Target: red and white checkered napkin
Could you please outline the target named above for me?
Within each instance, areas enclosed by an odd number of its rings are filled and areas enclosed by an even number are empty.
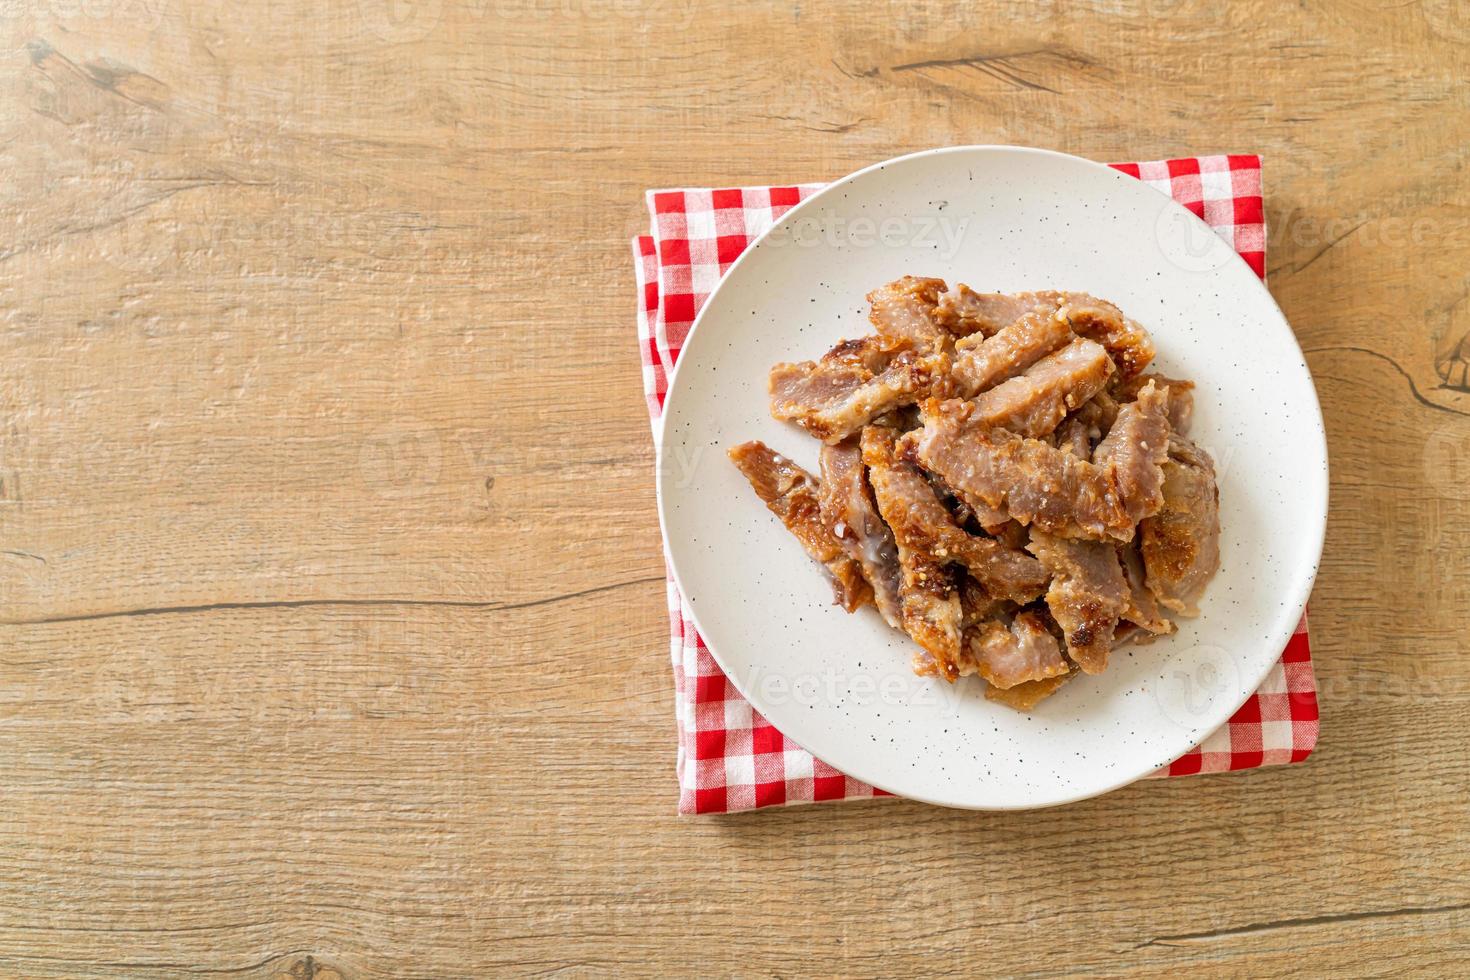
[[[730,812],[782,804],[888,795],[827,765],[778,732],[742,697],[717,665],[695,628],[691,614],[671,576],[667,584],[679,743],[677,764],[681,814]],[[823,185],[650,191],[651,234],[634,238],[633,248],[639,295],[638,327],[645,391],[657,439],[667,380],[699,309],[742,250],[786,211]],[[1318,735],[1318,711],[1305,616],[1276,665],[1256,692],[1223,728],[1154,776],[1180,776],[1302,761],[1311,753]],[[1264,278],[1266,240],[1259,156],[1231,155],[1112,165],[1171,196],[1202,218]]]

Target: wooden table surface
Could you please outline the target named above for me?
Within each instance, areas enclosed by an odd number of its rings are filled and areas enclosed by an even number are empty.
[[[14,0],[0,11],[0,746],[0,975],[451,976],[515,973],[1120,973],[1448,973],[1469,954],[1470,488],[1470,262],[1470,14],[1461,0],[1270,3],[1264,0],[688,5],[680,0],[268,0]],[[891,800],[678,819],[664,592],[627,239],[642,227],[645,187],[823,180],[912,149],[976,141],[1043,145],[1106,161],[1241,150],[1265,155],[1272,287],[1308,355],[1327,415],[1333,474],[1331,516],[1312,617],[1324,729],[1316,755],[1302,767],[1142,784],[1057,811],[987,816]]]

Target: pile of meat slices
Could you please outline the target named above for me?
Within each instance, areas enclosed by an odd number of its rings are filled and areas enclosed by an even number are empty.
[[[914,670],[951,681],[970,674],[984,678],[988,698],[1028,711],[1078,673],[1100,673],[1112,650],[1173,631],[1170,614],[1195,615],[1198,598],[1218,568],[1218,496],[1212,459],[1188,439],[1194,384],[1145,372],[1155,353],[1148,332],[1110,303],[1079,293],[982,294],[932,278],[904,277],[868,295],[875,334],[841,342],[818,361],[775,365],[770,374],[771,411],[821,440],[820,479],[758,441],[734,447],[728,453],[767,506],[831,574],[837,602],[850,612],[868,604],[918,644]]]

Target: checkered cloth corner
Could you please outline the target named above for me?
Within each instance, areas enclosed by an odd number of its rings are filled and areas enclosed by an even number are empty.
[[[670,575],[667,586],[678,737],[677,767],[681,814],[722,813],[783,804],[876,797],[888,794],[833,769],[782,735],[753,709],[719,668],[695,628],[692,617]],[[770,187],[654,190],[647,194],[652,229],[632,242],[639,296],[638,331],[645,391],[656,440],[669,377],[698,311],[743,249],[792,207],[825,185],[808,184]],[[1278,662],[1258,689],[1221,729],[1152,777],[1192,775],[1303,761],[1313,751],[1318,733],[1318,710],[1305,615]],[[1210,225],[1264,280],[1266,242],[1260,157],[1253,155],[1218,155],[1111,165],[1174,198]]]

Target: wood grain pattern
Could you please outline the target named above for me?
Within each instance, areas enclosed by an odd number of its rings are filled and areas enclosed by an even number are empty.
[[[1289,5],[1219,0],[694,6],[679,0],[328,0],[323,4],[34,0],[0,8],[0,973],[21,976],[477,976],[501,973],[992,973],[1444,974],[1470,954],[1470,777],[1462,747],[1470,703],[1470,393],[1459,374],[1470,332],[1470,20],[1459,0]],[[692,820],[676,818],[662,575],[626,246],[646,187],[828,179],[906,150],[971,141],[1044,145],[1108,161],[1243,150],[1266,156],[1272,287],[1308,353],[1326,411],[1333,464],[1331,525],[1312,613],[1325,730],[1316,756],[1302,768],[1148,783],[1054,812],[984,816],[887,801]]]

